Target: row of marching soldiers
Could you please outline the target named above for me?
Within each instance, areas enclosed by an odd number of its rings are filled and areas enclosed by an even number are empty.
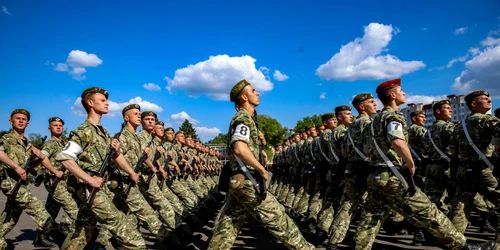
[[[376,90],[378,97],[385,106],[378,113],[375,100],[370,93],[356,95],[351,103],[359,115],[354,119],[350,106],[337,106],[334,113],[322,114],[322,125],[308,127],[295,133],[277,147],[272,166],[274,176],[269,189],[282,204],[289,215],[296,220],[306,238],[317,245],[325,245],[328,250],[336,249],[345,239],[351,223],[358,214],[360,220],[352,244],[352,249],[371,249],[381,226],[390,234],[405,233],[410,229],[415,232],[413,245],[435,245],[448,249],[494,249],[496,244],[493,240],[480,244],[468,243],[463,235],[469,223],[468,219],[472,210],[476,210],[482,217],[481,233],[496,233],[492,224],[497,224],[495,209],[500,203],[500,191],[493,168],[500,163],[495,157],[500,150],[500,119],[487,113],[491,108],[491,100],[487,91],[474,91],[466,96],[465,100],[472,113],[461,122],[451,122],[452,109],[448,100],[437,101],[432,108],[436,120],[430,127],[425,128],[425,112],[419,111],[411,113],[412,124],[408,129],[403,114],[398,111],[398,106],[404,104],[405,98],[400,78],[379,84]],[[495,237],[498,244],[500,237]]]
[[[58,117],[49,118],[50,138],[39,148],[33,147],[24,134],[30,119],[30,113],[24,109],[13,110],[10,119],[13,129],[0,137],[0,162],[3,168],[1,179],[2,191],[8,199],[0,220],[0,249],[8,248],[4,237],[14,228],[23,210],[39,225],[35,246],[55,247],[48,239],[49,235],[61,249],[105,249],[107,245],[114,243],[114,248],[127,249],[146,249],[145,241],[140,232],[141,226],[156,237],[154,248],[185,249],[195,249],[194,242],[200,238],[192,233],[203,226],[216,212],[218,194],[216,187],[221,166],[217,152],[194,140],[182,131],[175,132],[172,128],[164,128],[164,124],[153,111],[142,111],[138,104],[127,105],[122,111],[123,121],[121,130],[112,138],[100,122],[101,116],[108,113],[108,92],[102,88],[92,87],[82,92],[81,99],[88,116],[81,125],[71,132],[68,141],[63,140],[64,121]],[[43,182],[49,194],[45,205],[30,192],[30,182],[33,178],[38,186]],[[62,207],[64,214],[59,225],[55,220]],[[139,125],[143,129],[137,133]]]

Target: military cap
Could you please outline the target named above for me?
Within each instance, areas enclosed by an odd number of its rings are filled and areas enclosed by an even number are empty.
[[[140,105],[136,104],[131,104],[127,105],[127,106],[123,108],[122,113],[123,116],[125,113],[126,112],[129,110],[134,109],[138,109],[140,112]]]
[[[425,112],[422,110],[417,110],[415,111],[414,111],[410,113],[410,117],[413,117],[421,114],[425,115]]]
[[[500,108],[496,108],[498,109],[495,109],[494,114],[496,117],[500,119]]]
[[[464,101],[465,99],[466,103],[468,103],[472,102],[473,99],[479,96],[484,95],[488,96],[489,98],[489,92],[488,92],[484,90],[478,90],[480,91],[476,91],[472,92],[465,96]]]
[[[341,106],[337,106],[335,109],[335,113],[337,113],[341,111],[351,111],[352,108],[350,106],[342,105]]]
[[[164,122],[160,121],[161,120],[156,119],[156,121],[155,125],[159,125],[164,126]]]
[[[55,122],[61,122],[63,126],[64,124],[64,122],[61,118],[57,117],[51,117],[51,119],[50,117],[48,121],[50,125],[51,122],[57,121]]]
[[[99,93],[103,94],[107,99],[108,97],[108,93],[105,89],[97,87],[91,87],[86,89],[82,92],[81,96],[82,100],[86,95],[93,93]]]
[[[294,132],[293,137],[297,136],[298,134],[299,136],[299,132],[301,131],[297,132]]]
[[[17,109],[13,111],[12,112],[10,116],[12,118],[13,115],[18,114],[23,114],[27,116],[28,122],[30,119],[30,115],[29,111],[28,111],[25,109]]]
[[[448,100],[442,100],[440,101],[439,101],[433,104],[433,110],[436,110],[441,108],[441,106],[446,104],[450,105],[450,101]]]
[[[231,102],[235,102],[236,100],[236,98],[247,85],[249,85],[251,84],[244,79],[240,81],[233,86],[230,92],[230,100]]]
[[[322,122],[326,121],[332,118],[335,118],[335,114],[333,113],[326,113],[321,116],[322,120]]]
[[[353,106],[358,104],[364,101],[369,99],[373,99],[374,97],[369,93],[362,93],[357,95],[353,98],[352,103]]]
[[[397,79],[389,80],[382,83],[378,85],[378,86],[376,89],[376,93],[379,94],[383,93],[385,91],[401,85],[401,79],[399,78]]]
[[[145,111],[141,113],[141,119],[142,119],[147,116],[154,116],[155,120],[157,117],[157,115],[152,111]]]
[[[182,134],[184,135],[185,134],[184,131],[180,130],[179,131],[175,133],[175,135]]]
[[[191,138],[192,140],[192,138],[191,134],[186,134],[185,137],[186,139]]]
[[[305,133],[307,131],[305,129],[301,129],[300,128],[299,133]]]
[[[171,127],[169,127],[165,129],[165,132],[170,131],[175,132],[175,130]]]
[[[315,128],[315,126],[313,125],[309,125],[307,126],[306,126],[305,130],[307,131],[311,129],[311,128]]]

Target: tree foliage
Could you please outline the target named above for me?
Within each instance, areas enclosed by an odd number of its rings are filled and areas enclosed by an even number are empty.
[[[40,146],[42,142],[42,138],[43,138],[40,133],[32,133],[28,134],[28,139],[31,144],[36,147]]]
[[[275,146],[281,144],[287,135],[288,129],[287,127],[283,127],[276,119],[271,117],[267,115],[260,115],[257,117],[259,129],[263,132],[268,146]]]
[[[321,115],[318,115],[314,114],[313,116],[309,116],[305,117],[301,120],[297,121],[294,131],[298,131],[305,128],[310,125],[317,125],[322,124]]]
[[[212,139],[213,140],[208,141],[209,144],[227,144],[228,138],[227,134],[225,134],[219,133],[219,134]]]
[[[179,128],[179,131],[183,131],[185,135],[192,135],[190,136],[194,139],[199,139],[197,133],[196,135],[196,130],[195,130],[190,122],[186,119],[181,125]]]

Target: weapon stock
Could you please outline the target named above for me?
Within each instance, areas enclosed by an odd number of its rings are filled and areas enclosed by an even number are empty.
[[[144,151],[140,158],[138,161],[134,170],[135,173],[138,173],[141,169],[144,163],[148,156]],[[128,196],[128,192],[129,193],[131,188],[133,184],[134,183],[129,183],[125,191],[125,196]],[[152,135],[152,138],[147,147],[149,148],[153,142],[154,140],[154,135]]]

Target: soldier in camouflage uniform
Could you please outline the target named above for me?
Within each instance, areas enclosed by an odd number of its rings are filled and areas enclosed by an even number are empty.
[[[313,245],[306,241],[291,218],[287,216],[283,208],[272,194],[268,192],[258,194],[253,182],[243,172],[237,160],[241,159],[241,164],[245,164],[252,177],[261,180],[267,180],[269,172],[259,163],[258,130],[253,116],[256,106],[260,104],[259,94],[246,80],[242,80],[231,89],[230,99],[238,106],[238,111],[231,121],[228,134],[229,140],[228,154],[231,162],[232,173],[230,178],[229,193],[226,197],[225,203],[216,219],[213,230],[213,234],[208,249],[230,249],[239,233],[247,215],[251,215],[282,243],[290,249],[316,249]]]
[[[467,243],[463,234],[456,229],[451,222],[419,188],[415,187],[414,193],[410,194],[406,189],[408,184],[399,171],[408,171],[409,175],[414,175],[415,168],[411,153],[407,145],[407,135],[406,122],[402,113],[398,111],[398,106],[405,102],[405,94],[400,87],[401,79],[385,81],[377,87],[376,91],[380,100],[384,105],[384,109],[373,119],[366,137],[367,145],[366,152],[371,158],[370,166],[371,172],[367,180],[369,191],[368,199],[362,215],[362,219],[356,231],[354,249],[371,249],[373,243],[383,221],[388,215],[388,209],[383,213],[379,213],[369,206],[377,201],[388,205],[404,216],[409,222],[423,227],[428,231],[449,249],[493,249],[496,245],[492,241],[479,245]]]
[[[295,188],[293,184],[295,177],[295,173],[298,163],[297,145],[300,141],[300,137],[299,133],[294,133],[292,141],[290,146],[289,146],[285,156],[286,161],[285,178],[285,183],[280,194],[278,198],[280,202],[284,205],[287,210],[287,213],[291,213],[291,205],[288,205],[287,201],[288,193],[295,192]]]
[[[28,173],[23,168],[32,154],[36,155],[33,167],[42,162],[45,167],[54,174],[58,173],[62,177],[62,172],[54,170],[49,159],[41,151],[31,145],[27,138],[24,136],[25,130],[29,123],[30,117],[30,113],[24,109],[16,109],[11,113],[9,122],[12,124],[12,131],[6,133],[0,139],[0,162],[2,170],[0,178],[2,191],[8,198],[3,212],[0,217],[0,249],[6,249],[7,245],[5,241],[5,237],[16,225],[23,211],[24,211],[35,221],[38,226],[37,231],[37,237],[34,243],[35,246],[48,247],[55,245],[47,241],[47,236],[52,232],[58,232],[56,222],[47,211],[40,200],[31,193],[29,188],[29,184],[24,184],[20,186],[14,198],[11,194],[14,188],[19,180],[27,181],[29,178]],[[62,242],[58,242],[59,247]]]
[[[111,147],[116,151],[111,157],[118,167],[129,174],[134,183],[138,183],[139,177],[128,164],[121,151],[119,141],[111,138],[109,134],[100,124],[101,116],[108,113],[108,92],[101,88],[94,87],[84,90],[81,96],[82,104],[88,114],[86,121],[70,133],[70,139],[62,151],[55,157],[67,170],[78,178],[78,182],[72,185],[75,189],[75,194],[78,198],[79,209],[74,232],[70,233],[63,244],[62,249],[83,249],[91,239],[97,222],[110,231],[123,247],[127,249],[145,249],[145,242],[141,235],[132,224],[128,222],[127,218],[123,212],[119,211],[112,201],[113,195],[102,177],[97,176],[100,166],[106,155],[107,148]],[[87,203],[87,194],[94,188],[98,188],[94,201],[89,207]]]
[[[317,136],[316,127],[312,125],[307,127],[308,138],[304,144],[302,150],[302,155],[305,160],[305,168],[303,172],[303,181],[302,185],[303,191],[296,208],[299,216],[303,218],[303,223],[307,217],[307,213],[308,211],[310,198],[314,191],[315,179],[315,167],[316,159],[313,152],[314,140]]]
[[[484,197],[498,206],[500,203],[500,191],[498,188],[498,182],[492,172],[493,164],[487,159],[492,156],[495,149],[493,144],[497,145],[498,139],[495,133],[495,129],[498,129],[500,120],[494,116],[485,113],[491,109],[491,100],[487,91],[473,91],[465,97],[466,104],[473,113],[465,118],[459,125],[454,126],[452,146],[453,155],[459,160],[460,164],[457,171],[457,191],[452,203],[451,218],[455,226],[459,231],[463,232],[467,229],[468,220],[476,193],[481,193]],[[471,145],[467,137],[468,133],[474,146]]]
[[[68,174],[64,175],[61,168],[60,163],[55,160],[57,154],[62,151],[63,148],[67,141],[61,137],[64,129],[64,121],[58,117],[53,117],[49,119],[49,130],[51,133],[51,138],[45,142],[41,152],[47,157],[48,157],[51,163],[58,171],[57,176],[49,172],[51,171],[42,171],[44,175],[44,185],[49,194],[48,194],[45,206],[51,217],[56,218],[62,206],[64,213],[60,225],[60,231],[64,234],[69,234],[70,225],[71,226],[77,218],[78,210],[78,206],[72,195],[68,190],[67,185],[67,179],[72,178]],[[53,186],[57,177],[59,180],[56,186]]]
[[[344,239],[348,230],[354,214],[358,211],[359,206],[363,203],[367,193],[367,186],[366,182],[369,165],[369,159],[362,151],[364,147],[363,134],[365,129],[369,128],[371,121],[371,116],[377,112],[376,103],[372,95],[368,93],[363,93],[354,97],[352,104],[358,112],[359,116],[354,120],[345,133],[342,150],[343,157],[348,161],[344,176],[345,176],[345,185],[339,208],[334,220],[330,234],[330,238],[326,249],[337,249],[337,244],[341,243]]]

